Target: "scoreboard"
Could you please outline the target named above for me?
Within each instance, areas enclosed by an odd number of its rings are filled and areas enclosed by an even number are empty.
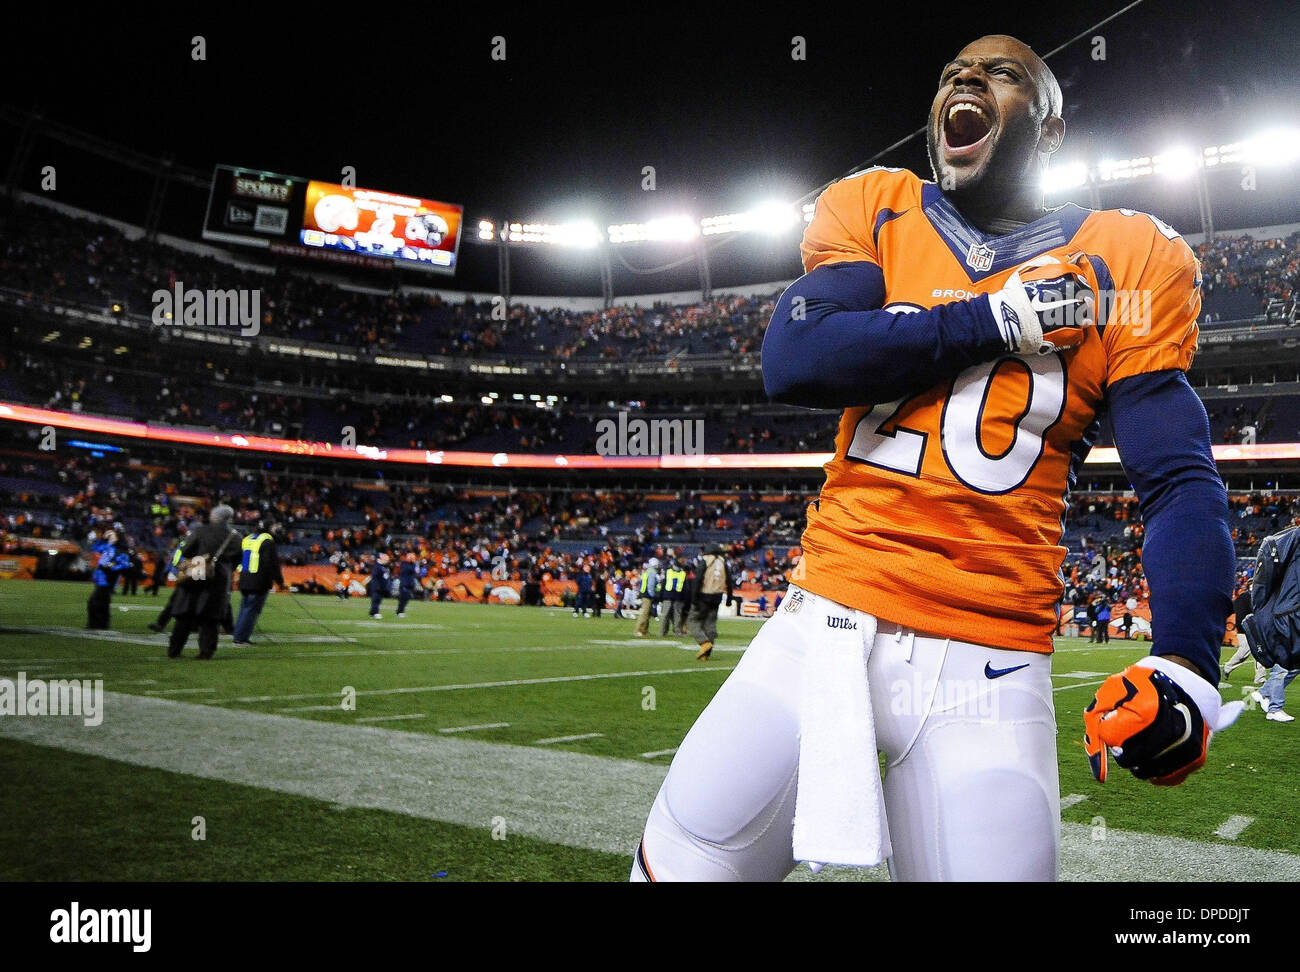
[[[204,239],[260,247],[273,252],[377,268],[399,265],[448,274],[455,272],[463,218],[462,206],[402,194],[368,189],[219,164],[214,172],[202,234]]]

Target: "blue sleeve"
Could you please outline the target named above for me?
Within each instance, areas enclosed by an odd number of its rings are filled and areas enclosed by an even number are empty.
[[[1180,656],[1192,662],[1211,684],[1218,685],[1220,649],[1231,604],[1235,567],[1235,552],[1228,525],[1227,493],[1212,456],[1209,422],[1204,407],[1180,370],[1135,375],[1118,381],[1109,391],[1112,425],[1121,460],[1138,497],[1146,535],[1140,559],[1150,590],[1153,619],[1153,654]]]
[[[885,298],[884,274],[876,264],[864,261],[835,264],[814,269],[789,287],[776,305],[762,344],[762,366],[766,393],[771,399],[786,404],[819,408],[841,408],[879,404],[922,392],[972,366],[1009,352],[986,298],[955,302],[909,313],[882,310]]]

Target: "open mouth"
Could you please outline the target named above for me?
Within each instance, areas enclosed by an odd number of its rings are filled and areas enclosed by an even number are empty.
[[[950,155],[960,156],[972,153],[988,138],[993,126],[989,112],[982,106],[972,100],[955,100],[946,106],[942,124],[943,139]]]

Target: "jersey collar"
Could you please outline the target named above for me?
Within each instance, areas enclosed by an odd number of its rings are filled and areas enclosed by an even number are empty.
[[[924,183],[922,187],[922,211],[934,230],[946,244],[973,284],[1031,259],[1046,251],[1067,244],[1075,235],[1091,212],[1070,202],[1011,233],[1001,236],[991,236],[972,226],[935,183]]]

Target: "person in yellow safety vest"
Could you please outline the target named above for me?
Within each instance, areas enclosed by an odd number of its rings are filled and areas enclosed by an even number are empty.
[[[234,627],[233,642],[237,647],[251,645],[251,636],[272,586],[285,586],[274,536],[275,523],[263,522],[261,528],[242,540],[240,571],[238,586],[241,596],[240,611]]]
[[[641,575],[640,584],[640,603],[635,631],[636,637],[644,637],[648,634],[649,622],[655,602],[659,595],[659,559],[651,557]]]
[[[687,572],[675,558],[664,572],[664,580],[660,597],[663,604],[661,611],[661,637],[665,637],[671,632],[676,635],[681,636],[685,634],[684,628],[687,592],[686,588]]]

